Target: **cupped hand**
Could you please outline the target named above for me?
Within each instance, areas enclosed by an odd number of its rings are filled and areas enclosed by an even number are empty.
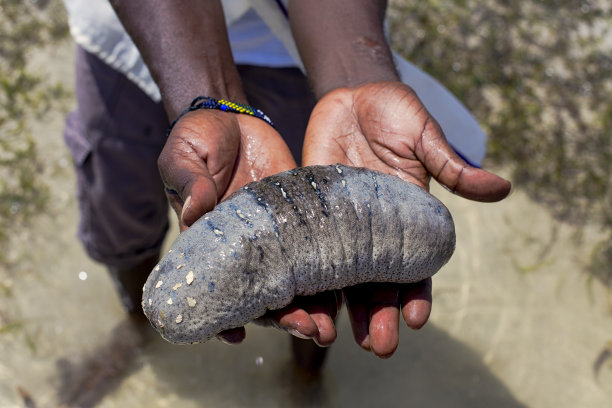
[[[205,213],[212,210],[216,204],[247,183],[258,180],[266,176],[296,167],[295,162],[283,140],[276,130],[265,122],[254,117],[213,110],[196,110],[185,115],[175,124],[158,159],[158,165],[170,204],[178,215],[181,231],[185,230]]]
[[[469,199],[480,201],[497,201],[506,197],[510,190],[510,183],[504,179],[480,169],[472,167],[459,157],[448,143],[439,125],[426,109],[411,88],[399,82],[370,83],[353,88],[342,88],[331,91],[318,102],[311,116],[306,134],[303,155],[303,165],[343,163],[349,165],[368,168],[394,175],[428,190],[431,176],[452,192]],[[355,340],[363,348],[381,357],[390,357],[398,345],[399,316],[400,312],[409,327],[417,329],[426,324],[431,310],[431,279],[413,284],[366,284],[344,290]]]
[[[204,214],[212,210],[218,202],[249,182],[296,167],[295,162],[287,146],[278,132],[268,124],[260,119],[246,115],[210,110],[197,110],[184,115],[175,125],[157,162],[170,204],[177,214],[181,231],[185,230]],[[340,303],[332,292],[311,298],[297,299],[286,308],[269,313],[262,320],[275,327],[285,330],[298,337],[313,338],[319,345],[329,345],[337,337],[333,321]],[[244,328],[240,327],[220,333],[218,337],[227,343],[240,343],[245,336]]]

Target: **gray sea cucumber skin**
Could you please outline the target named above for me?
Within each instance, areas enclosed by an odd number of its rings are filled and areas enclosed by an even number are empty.
[[[223,330],[242,326],[272,310],[287,306],[296,295],[308,295],[367,282],[389,282],[404,283],[417,282],[433,275],[450,259],[455,247],[455,232],[451,214],[440,201],[417,186],[392,176],[366,169],[337,165],[303,167],[275,175],[245,186],[223,201],[179,236],[168,253],[150,275],[143,289],[143,309],[152,324],[164,338],[173,343],[194,343],[207,341]]]

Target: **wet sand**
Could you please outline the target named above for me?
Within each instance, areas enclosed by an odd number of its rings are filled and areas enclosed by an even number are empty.
[[[503,203],[483,204],[462,200],[432,183],[432,192],[448,205],[456,221],[457,250],[450,263],[434,278],[434,310],[429,324],[418,333],[402,327],[399,349],[390,360],[380,360],[358,348],[353,340],[344,310],[339,319],[339,338],[331,348],[321,377],[309,378],[294,369],[287,334],[249,324],[245,343],[231,347],[215,341],[193,346],[174,346],[151,334],[141,338],[129,330],[113,338],[112,331],[126,319],[104,268],[88,259],[75,238],[77,216],[72,168],[61,138],[63,115],[55,114],[36,126],[35,134],[45,161],[45,174],[53,191],[50,208],[29,231],[18,232],[23,258],[9,283],[14,295],[1,297],[3,308],[22,323],[22,329],[0,334],[0,407],[23,407],[26,393],[37,407],[57,406],[59,401],[75,401],[80,393],[83,406],[99,400],[100,407],[203,407],[291,406],[352,407],[389,405],[447,407],[612,407],[612,359],[606,359],[596,373],[596,363],[612,337],[612,295],[596,281],[589,282],[584,271],[594,244],[601,238],[596,226],[586,226],[579,243],[571,227],[553,220],[545,208],[529,200],[523,192],[517,190]],[[78,368],[89,354],[103,357],[89,364],[111,362],[106,369],[113,381],[80,383]],[[71,83],[71,44],[50,51],[51,75]],[[112,340],[120,346],[108,355],[105,346]]]

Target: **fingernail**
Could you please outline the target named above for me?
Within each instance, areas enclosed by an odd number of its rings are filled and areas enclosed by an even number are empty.
[[[514,186],[510,181],[506,180],[510,185],[510,187],[508,195],[505,197],[507,198],[513,195],[515,191],[515,187]]]
[[[184,223],[184,215],[185,213],[188,209],[190,205],[191,201],[191,196],[188,196],[183,205],[183,207],[181,213],[181,219]]]
[[[308,336],[300,332],[296,329],[288,329],[288,332],[292,335],[299,338],[304,339],[310,339],[313,337],[309,336]]]
[[[312,339],[318,347],[325,348],[326,348],[330,347],[332,343],[328,344],[324,344],[320,342],[318,338],[316,336],[312,338]]]
[[[359,346],[363,349],[369,352],[372,352],[369,334],[368,334],[360,341],[358,341]]]

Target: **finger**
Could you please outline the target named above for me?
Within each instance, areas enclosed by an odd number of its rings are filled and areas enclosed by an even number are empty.
[[[179,216],[181,223],[188,227],[205,213],[211,210],[227,187],[234,167],[240,144],[240,128],[232,116],[223,115],[218,112],[196,111],[183,116],[175,125],[158,159],[158,166],[161,177],[167,188],[176,192],[182,202],[173,205],[174,209],[180,208]]]
[[[230,329],[222,332],[217,335],[217,338],[221,341],[227,344],[238,344],[242,342],[246,336],[245,327],[239,327],[237,328]]]
[[[301,338],[311,338],[319,345],[325,347],[331,345],[335,340],[337,336],[334,320],[341,305],[341,299],[335,291],[329,291],[310,296],[296,297],[290,306],[272,313],[271,318],[275,327],[288,331],[291,334]]]
[[[174,164],[164,168],[160,167],[160,172],[164,172],[162,178],[166,186],[167,196],[173,209],[177,214],[182,230],[190,226],[205,213],[213,209],[217,201],[217,191],[215,183],[208,171],[204,162],[196,163],[196,161],[174,161]]]
[[[326,347],[331,345],[335,340],[337,336],[334,320],[341,305],[339,301],[340,298],[336,295],[336,291],[329,291],[312,296],[303,297],[297,304],[303,308],[311,317],[317,326],[318,330],[317,334],[313,339],[319,346]]]
[[[337,337],[337,333],[334,322],[330,315],[323,312],[309,311],[311,317],[317,326],[317,334],[312,338],[319,346],[324,347],[328,347],[334,342]]]
[[[280,310],[272,312],[270,318],[274,326],[280,329],[284,330],[297,337],[304,339],[311,339],[318,335],[318,327],[316,323],[312,318],[308,312],[301,308],[294,306],[290,306]]]
[[[160,155],[158,162],[161,178],[165,185],[171,205],[179,217],[179,221],[185,226],[189,226],[202,215],[214,208],[217,200],[217,191],[215,183],[207,167],[206,162],[181,139],[173,139],[168,142]]]
[[[187,196],[180,215],[180,221],[188,228],[196,221],[206,213],[212,210],[216,206],[218,196],[216,183],[210,178],[202,173],[201,175],[194,174],[193,179],[191,184],[185,187],[185,193]]]
[[[393,354],[399,343],[399,285],[393,284],[382,284],[380,285],[375,285],[371,297],[370,323],[369,325],[370,345],[371,349],[378,357],[387,358]]]
[[[409,327],[416,330],[421,328],[428,320],[431,312],[432,304],[432,279],[428,278],[420,282],[414,284],[406,285],[402,288],[400,297],[401,301],[403,319]]]
[[[371,351],[370,342],[369,331],[370,315],[368,303],[364,299],[367,294],[363,289],[365,285],[359,285],[343,289],[349,317],[354,338],[357,344],[366,351]]]
[[[471,200],[487,202],[493,202],[501,200],[509,194],[511,187],[510,182],[489,172],[471,166],[460,157],[447,142],[439,125],[432,117],[427,114],[419,142],[416,147],[416,153],[417,157],[436,180],[451,191]]]
[[[165,192],[167,199],[171,207],[177,215],[179,223],[179,228],[182,233],[187,228],[182,221],[181,216],[182,211],[184,206],[184,202],[178,193],[174,190],[166,186]]]

